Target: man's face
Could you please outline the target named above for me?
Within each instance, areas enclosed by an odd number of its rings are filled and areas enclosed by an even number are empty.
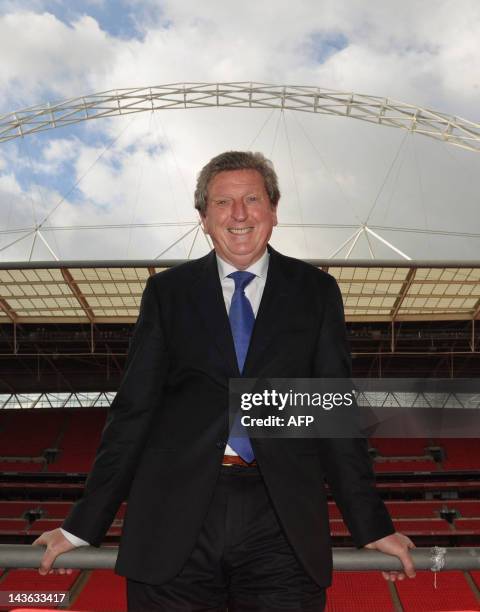
[[[272,232],[273,227],[277,224],[276,208],[273,208],[266,191],[263,177],[258,171],[250,169],[219,172],[208,184],[208,195],[206,212],[202,219],[204,229],[210,236],[218,255],[238,269],[246,269],[262,256]]]

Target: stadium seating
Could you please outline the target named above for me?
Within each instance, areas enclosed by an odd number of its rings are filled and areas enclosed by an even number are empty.
[[[70,574],[58,575],[60,574],[52,574],[45,576],[40,576],[37,570],[28,570],[19,569],[15,570],[7,570],[1,578],[1,591],[18,591],[22,590],[47,592],[70,591],[81,573],[77,569]],[[11,605],[9,606],[0,606],[0,610],[8,610],[15,606]]]
[[[0,519],[0,536],[11,535],[21,535],[25,533],[28,526],[28,522],[23,519]]]
[[[374,463],[375,471],[381,473],[406,471],[410,472],[429,471],[465,471],[480,470],[480,449],[477,440],[472,438],[443,438],[431,440],[418,438],[407,439],[399,438],[371,438],[368,443],[374,454]],[[437,461],[428,453],[431,446],[438,447],[443,455],[442,461],[437,456]]]
[[[438,465],[432,460],[396,460],[380,461],[376,460],[374,463],[375,472],[426,472],[437,471]]]
[[[410,536],[432,536],[446,534],[452,534],[455,530],[453,526],[443,519],[415,519],[397,519],[393,518],[394,527],[399,531]],[[348,536],[349,532],[344,522],[340,519],[330,519],[331,536]],[[474,527],[466,524],[465,529],[468,527],[471,532]],[[477,520],[478,525],[480,528],[480,520]]]
[[[480,518],[476,519],[470,519],[456,519],[454,523],[455,529],[457,533],[480,534]]]
[[[404,612],[426,612],[433,611],[437,612],[471,610],[479,610],[479,604],[463,573],[455,571],[438,573],[436,578],[437,588],[434,587],[434,576],[432,572],[422,572],[417,572],[416,578],[412,580],[397,581],[395,584]]]
[[[424,438],[370,438],[369,442],[369,446],[376,449],[379,455],[386,457],[419,456],[426,456],[426,448],[430,445],[428,439]]]
[[[39,506],[42,512],[42,518],[50,519],[65,518],[73,504],[73,502],[67,502],[58,501],[54,502],[41,502]]]
[[[27,501],[0,501],[0,519],[5,518],[19,518],[23,517],[24,513],[31,510],[38,510],[40,506],[41,502]]]
[[[0,414],[0,447],[4,459],[0,458],[0,509],[0,542],[31,542],[42,533],[60,525],[83,488],[83,477],[74,474],[89,472],[107,413],[102,409],[38,410],[28,425],[24,415],[33,411],[23,410],[13,417]],[[374,464],[378,480],[378,487],[385,499],[396,528],[424,545],[446,542],[468,545],[480,536],[480,455],[473,440],[377,439],[369,442],[378,452]],[[438,590],[433,589],[432,572],[419,572],[417,579],[388,585],[378,572],[336,572],[327,607],[328,612],[383,612],[396,609],[396,597],[400,601],[404,611],[479,610],[471,587],[472,581],[480,588],[480,572],[471,572],[471,579],[461,572],[448,572],[438,575]],[[29,589],[56,590],[70,589],[72,610],[98,612],[126,610],[124,581],[109,570],[75,572],[72,576],[57,576],[41,577],[35,571],[11,570],[2,575],[0,570],[1,590],[29,585]],[[334,501],[329,501],[328,507],[334,546],[352,545],[351,536]],[[108,532],[106,541],[116,543],[120,537],[126,506],[124,502]],[[442,452],[436,461],[426,453],[430,446],[439,446]],[[470,470],[479,470],[477,479],[470,474]],[[14,434],[16,427],[24,429],[24,433]],[[46,449],[51,449],[47,460]]]
[[[3,460],[0,460],[0,472],[39,472],[44,469],[45,463],[43,459],[35,462],[31,461],[17,460],[18,461],[11,460],[7,461]],[[4,450],[2,447],[2,452]]]
[[[480,518],[480,500],[448,500],[448,507],[453,509],[457,511],[460,516],[466,518],[475,517]]]
[[[59,415],[59,410],[7,410],[0,424],[0,447],[2,456],[21,456],[41,457],[45,449],[54,446],[59,435],[66,416],[65,411]]]
[[[453,530],[451,525],[446,521],[442,519],[418,519],[414,520],[408,519],[393,519],[393,522],[396,529],[401,532],[411,536],[418,535],[434,535],[447,533],[451,533]]]
[[[455,505],[450,502],[446,503],[445,501],[439,500],[437,501],[387,501],[386,504],[392,517],[397,518],[438,518],[441,510]]]
[[[444,470],[480,470],[480,447],[477,439],[468,438],[464,439],[446,438],[436,440],[437,445],[444,449],[445,457],[442,463]]]
[[[44,520],[40,519],[35,521],[31,524],[27,530],[29,534],[37,536],[41,534],[45,531],[49,531],[61,526],[62,522],[62,519],[48,519]]]
[[[48,466],[48,472],[89,472],[94,458],[96,449],[100,441],[101,432],[104,426],[106,413],[105,410],[90,410],[72,410],[70,416],[67,427],[60,441],[58,458]]]
[[[89,573],[88,577],[78,597],[72,600],[71,605],[77,610],[84,611],[121,612],[126,610],[126,591],[124,579],[115,574],[109,570],[97,570]]]
[[[326,612],[390,612],[395,610],[388,586],[380,572],[369,573],[365,572],[335,572],[333,578],[332,586],[328,593]]]

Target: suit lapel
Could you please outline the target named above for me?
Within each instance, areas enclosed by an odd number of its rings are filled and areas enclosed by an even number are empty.
[[[288,326],[290,306],[295,289],[287,278],[284,263],[280,254],[268,246],[270,257],[266,283],[257,315],[243,374],[245,376],[256,376],[259,369],[259,365],[269,346],[282,326]]]
[[[190,293],[194,306],[199,312],[201,319],[207,330],[209,339],[216,344],[226,366],[226,370],[231,377],[240,377],[238,368],[232,334],[223,296],[219,276],[215,253],[213,250],[205,259],[205,263],[199,275],[192,284]]]
[[[296,289],[287,272],[285,263],[281,255],[268,245],[270,256],[266,283],[257,315],[243,373],[245,377],[256,376],[262,360],[267,352],[268,347],[282,328],[288,327],[291,303]],[[192,303],[199,313],[202,323],[206,327],[208,336],[217,347],[225,365],[228,376],[237,378],[243,376],[239,373],[231,329],[222,292],[215,253],[213,250],[204,260],[204,264],[197,278],[193,281],[190,292]]]

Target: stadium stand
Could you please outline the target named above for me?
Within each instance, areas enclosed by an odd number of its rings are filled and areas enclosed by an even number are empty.
[[[433,459],[425,461],[421,460],[411,460],[409,457],[401,460],[375,461],[374,466],[376,472],[424,472],[437,471],[438,468]]]
[[[380,456],[387,457],[423,456],[427,454],[426,450],[429,445],[429,441],[424,438],[376,438],[372,437],[369,441],[369,446],[377,451]]]
[[[380,573],[356,572],[335,572],[333,578],[332,586],[328,593],[327,605],[326,610],[328,612],[372,612],[394,612],[395,609],[388,585]]]
[[[0,535],[23,535],[27,531],[28,524],[25,520],[21,519],[0,519]]]
[[[0,472],[37,472],[43,471],[46,462],[42,459],[35,462],[31,461],[25,461],[21,458],[9,458],[7,460],[0,461]],[[5,457],[2,459],[6,459]]]
[[[105,420],[107,404],[121,380],[130,335],[147,275],[159,270],[158,261],[142,267],[75,268],[63,276],[59,269],[28,269],[28,279],[21,270],[3,270],[3,279],[20,291],[5,296],[5,304],[14,298],[16,306],[6,310],[1,328],[3,400],[5,409],[0,411],[0,543],[31,543],[39,534],[60,524],[74,501],[80,497],[87,474],[91,466]],[[472,322],[480,316],[478,268],[408,268],[410,264],[381,267],[374,264],[360,268],[328,261],[323,263],[339,281],[344,298],[355,377],[476,377],[480,374],[479,327]],[[397,527],[421,546],[480,546],[480,446],[476,439],[424,438],[373,438],[368,441],[379,488]],[[480,610],[480,571],[439,573],[435,590],[433,572],[419,572],[415,580],[387,584],[378,572],[335,572],[327,606],[328,612],[416,612]],[[126,609],[124,581],[109,570],[77,571],[72,575],[40,577],[35,570],[0,570],[0,590],[14,587],[48,590],[70,590],[70,610],[97,612],[120,612]],[[90,308],[85,314],[85,301],[79,303],[77,319],[73,322],[72,313],[51,297],[52,306],[35,309],[28,302],[38,287],[76,301],[79,289],[86,292]],[[423,295],[425,278],[434,293],[463,291],[472,302],[457,308],[452,297],[451,305],[429,303],[428,308],[414,305]],[[340,512],[330,496],[329,507],[333,546],[352,546],[352,540]],[[108,544],[118,544],[126,507],[123,503],[104,541]],[[38,381],[24,374],[37,366],[30,355],[46,355],[42,375]],[[131,303],[122,309],[108,297],[96,298],[94,293],[105,294],[108,280],[108,293],[121,301],[129,291]],[[98,403],[85,401],[85,397],[97,394]],[[29,403],[34,390],[44,396]],[[72,290],[71,277],[76,279],[76,293]],[[83,395],[77,389],[92,389]]]
[[[75,569],[70,575],[66,574],[62,575],[52,574],[45,576],[40,576],[36,570],[28,570],[18,569],[16,570],[6,570],[0,578],[0,589],[3,591],[25,591],[28,584],[28,591],[40,591],[44,592],[49,591],[65,591],[72,592],[81,572]],[[8,610],[12,608],[12,605],[0,606],[0,610]]]
[[[435,501],[411,501],[387,501],[386,503],[392,517],[397,519],[404,518],[435,518],[439,517],[442,510],[447,510],[450,506],[450,502],[448,505],[443,501],[439,500]]]
[[[6,410],[1,422],[0,435],[0,447],[2,456],[18,456],[21,449],[21,456],[39,457],[43,456],[44,449],[51,447],[55,442],[61,431],[62,423],[68,416],[65,412],[60,419],[58,413],[53,414],[49,411],[40,411]]]
[[[126,603],[125,584],[123,579],[110,570],[96,570],[92,572],[86,572],[86,578],[81,591],[77,597],[71,599],[71,606],[80,611],[100,610],[103,612],[123,612],[126,608]]]
[[[444,470],[472,470],[479,469],[480,459],[480,446],[477,439],[457,439],[452,438],[448,439],[440,439],[436,440],[437,444],[444,449],[445,457],[442,463]]]
[[[406,580],[394,583],[402,606],[405,612],[420,612],[431,611],[440,612],[456,610],[479,610],[479,602],[473,590],[466,574],[461,572],[452,571],[439,574],[436,579],[437,588],[435,588],[433,572],[417,572],[416,580]]]
[[[397,529],[416,540],[433,544],[448,538],[449,545],[457,539],[461,545],[468,543],[480,533],[480,481],[475,488],[473,478],[462,481],[462,470],[480,470],[480,454],[473,443],[449,439],[430,440],[378,439],[370,442],[380,487]],[[19,455],[11,455],[0,466],[0,541],[30,542],[43,532],[59,526],[76,498],[80,495],[83,482],[93,459],[106,415],[105,409],[76,409],[24,410],[21,417],[7,420],[9,436],[16,436],[15,427],[24,428],[30,414],[35,417],[28,429],[33,438],[26,448],[35,458],[42,457],[43,463],[23,461],[24,470],[1,469],[5,464],[9,468],[21,461],[11,461]],[[480,573],[465,574],[458,572],[443,573],[438,577],[439,588],[432,593],[432,574],[419,572],[419,580],[388,585],[378,572],[336,572],[327,610],[341,612],[398,610],[399,601],[404,611],[478,609],[478,585]],[[71,595],[70,607],[75,610],[118,611],[126,609],[123,581],[110,570],[78,571],[71,577],[58,577],[59,583],[49,577],[48,590],[52,584],[69,590]],[[331,535],[336,546],[351,545],[350,535],[337,506],[332,499],[328,505],[331,522]],[[27,573],[23,570],[8,570],[0,579],[2,588],[24,584],[27,577],[32,590],[37,583],[47,590],[47,584],[35,572]],[[118,543],[126,507],[123,503],[106,537],[107,542]],[[441,461],[436,461],[427,452],[430,447],[441,448]],[[8,452],[18,452],[12,443]],[[460,589],[462,593],[460,599],[454,596]],[[454,480],[449,476],[456,467]],[[462,492],[462,484],[470,486]],[[35,429],[41,430],[40,434],[33,433]]]
[[[48,471],[53,472],[88,472],[92,464],[96,449],[99,443],[102,429],[105,421],[105,410],[99,410],[91,409],[89,410],[79,410],[73,411],[69,416],[68,423],[64,432],[60,439],[58,457],[48,467]]]

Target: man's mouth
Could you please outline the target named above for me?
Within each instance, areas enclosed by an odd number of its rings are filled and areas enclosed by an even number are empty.
[[[229,232],[236,235],[240,235],[250,233],[255,228],[251,227],[238,228],[230,227],[232,228],[227,228]]]

